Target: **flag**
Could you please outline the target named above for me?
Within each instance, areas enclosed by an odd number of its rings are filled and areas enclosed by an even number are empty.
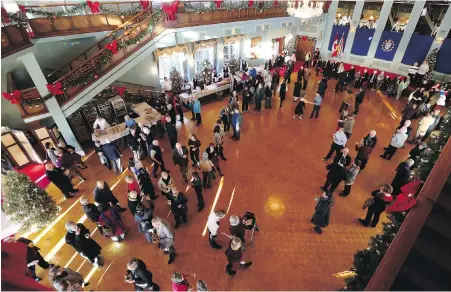
[[[375,53],[375,58],[384,60],[388,61],[392,61],[393,60],[396,53],[403,34],[402,32],[387,31],[383,31],[381,38]]]
[[[339,44],[338,37],[338,33],[337,31],[332,47],[332,57],[337,57],[339,52]]]
[[[344,50],[344,33],[343,33],[338,46],[338,56],[339,58],[343,56],[342,55]]]

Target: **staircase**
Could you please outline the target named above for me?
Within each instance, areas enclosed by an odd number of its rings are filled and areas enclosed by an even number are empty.
[[[438,291],[451,291],[451,279],[450,281],[451,270],[451,175],[447,181],[427,220],[414,244],[390,290],[394,290],[399,291],[404,290],[429,291],[433,290]]]
[[[61,82],[63,93],[55,96],[65,115],[69,116],[129,70],[138,62],[155,50],[157,42],[167,35],[174,32],[172,28],[197,26],[210,24],[253,20],[267,18],[287,16],[286,9],[279,7],[272,7],[263,12],[253,7],[234,11],[223,9],[215,10],[201,14],[184,10],[184,3],[180,1],[176,21],[168,20],[161,10],[149,7],[141,12],[124,24],[108,34],[105,38],[81,54],[77,58],[46,76],[48,83]],[[27,115],[23,116],[26,123],[40,119],[40,116],[48,110],[43,107],[38,114],[34,109],[31,114],[33,118]],[[29,89],[29,99],[36,98],[36,90]],[[117,52],[113,53],[108,47],[117,42]],[[27,106],[23,106],[22,113],[31,111]]]

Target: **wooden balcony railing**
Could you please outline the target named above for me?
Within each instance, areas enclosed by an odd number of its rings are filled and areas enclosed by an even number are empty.
[[[2,58],[15,53],[23,49],[33,46],[33,44],[30,39],[25,29],[22,25],[18,24],[19,25],[3,26],[1,28],[1,56]]]
[[[214,10],[209,12],[201,13],[189,12],[184,9],[184,2],[180,2],[177,15],[176,17],[177,21],[168,21],[168,19],[163,17],[161,10],[155,7],[144,10],[128,21],[110,33],[103,39],[80,55],[69,63],[56,70],[47,76],[47,80],[50,82],[60,81],[63,86],[63,94],[56,96],[58,101],[61,106],[68,102],[84,89],[90,85],[143,46],[153,39],[168,26],[177,27],[183,27],[259,19],[265,18],[287,16],[286,10],[278,7],[272,7],[261,12],[260,10],[253,7],[234,11],[223,9]],[[114,40],[119,44],[127,43],[130,45],[119,48],[117,54],[112,54],[105,46]],[[137,35],[143,37],[134,44],[129,44],[132,41],[136,40]],[[149,24],[152,19],[156,21],[153,27],[149,27]]]
[[[135,11],[138,13],[140,6],[139,2],[131,2],[125,1],[123,2],[102,2],[102,6],[108,6],[108,12],[101,12],[96,14],[92,14],[87,6],[77,15],[73,15],[53,17],[43,17],[39,16],[34,18],[27,18],[31,29],[30,36],[34,38],[51,37],[56,36],[76,34],[113,30],[120,26],[135,16],[128,14]],[[25,9],[41,10],[50,12],[59,11],[68,11],[80,3],[65,3],[63,4],[52,4],[30,5],[24,5]]]
[[[410,210],[402,225],[367,286],[365,291],[391,291],[392,285],[403,265],[408,255],[416,241],[438,198],[450,174],[451,168],[451,140],[450,138],[442,151],[417,198],[418,202],[417,206]]]
[[[24,103],[18,103],[17,105],[21,113],[22,117],[31,117],[37,115],[43,114],[48,112],[48,110],[45,104],[46,103],[42,103],[37,106],[30,106],[25,103],[27,102],[22,102]],[[26,100],[33,100],[40,99],[41,97],[37,89],[38,88],[32,87],[34,88],[30,88],[22,90],[21,91],[21,99]]]

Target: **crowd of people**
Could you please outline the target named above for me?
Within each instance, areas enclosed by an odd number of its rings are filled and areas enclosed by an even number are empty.
[[[253,109],[260,113],[263,100],[266,111],[278,106],[272,102],[278,94],[279,108],[283,106],[296,62],[295,52],[288,58],[279,55],[272,64],[272,68],[249,76],[245,81],[241,93],[232,89],[230,98],[221,110],[213,127],[211,140],[201,142],[193,132],[187,142],[179,141],[176,124],[178,111],[179,121],[183,122],[183,108],[179,97],[171,92],[170,84],[165,84],[165,97],[155,101],[153,106],[163,114],[163,120],[148,127],[127,116],[126,125],[130,130],[127,144],[134,155],[128,159],[128,168],[131,174],[124,177],[127,184],[127,206],[137,226],[137,230],[151,243],[168,255],[168,264],[172,264],[176,258],[174,229],[188,222],[188,197],[178,188],[162,155],[164,150],[159,142],[167,134],[173,165],[177,166],[186,184],[192,187],[197,196],[197,211],[202,212],[205,207],[203,191],[211,188],[216,175],[224,176],[219,163],[225,163],[224,136],[232,131],[231,139],[240,140],[243,123],[243,114]],[[344,188],[339,196],[346,197],[350,195],[352,186],[360,174],[367,166],[372,153],[378,141],[373,129],[355,145],[356,155],[352,160],[348,143],[367,89],[385,90],[390,97],[395,91],[397,100],[409,86],[409,78],[395,78],[384,83],[387,78],[380,74],[356,71],[354,67],[344,71],[344,64],[333,60],[322,61],[317,49],[294,75],[293,100],[296,104],[293,119],[302,119],[307,104],[312,104],[311,118],[318,118],[322,102],[327,96],[328,81],[334,77],[337,81],[334,91],[344,92],[338,115],[336,131],[333,135],[330,150],[325,156],[327,174],[311,220],[316,233],[321,234],[329,224],[334,192],[343,181]],[[403,118],[381,157],[390,160],[399,148],[405,147],[407,141],[415,144],[407,160],[399,164],[392,182],[371,193],[372,197],[366,201],[363,207],[368,209],[366,217],[358,220],[362,225],[376,227],[382,214],[390,203],[391,211],[405,210],[415,205],[415,198],[403,189],[412,179],[412,170],[419,166],[419,158],[422,152],[428,150],[424,140],[437,128],[441,118],[441,108],[449,102],[450,84],[436,84],[425,81],[415,75],[415,84],[420,85],[410,95],[408,103],[403,111]],[[251,233],[251,243],[254,234],[259,228],[254,214],[248,211],[242,216],[233,215],[229,217],[229,233],[219,232],[220,221],[226,216],[225,210],[213,210],[208,216],[207,226],[209,244],[214,249],[222,249],[222,245],[217,242],[219,233],[229,237],[225,252],[227,265],[224,271],[229,275],[236,275],[235,267],[247,268],[252,265],[252,261],[245,261],[246,233]],[[106,181],[98,180],[93,192],[93,203],[85,196],[79,198],[83,211],[89,220],[97,227],[102,235],[115,241],[126,241],[126,233],[133,227],[125,225],[122,216],[128,209],[121,205]],[[46,176],[69,199],[77,192],[71,179],[76,176],[81,180],[87,180],[80,170],[87,167],[72,146],[61,143],[56,150],[47,142],[48,162],[46,166]],[[102,248],[91,236],[90,230],[83,224],[67,221],[65,242],[93,265],[103,266]],[[49,280],[55,288],[61,291],[88,285],[76,271],[46,263],[29,240],[19,239],[34,250],[29,267],[37,265],[49,270]],[[145,263],[136,257],[128,262],[124,277],[126,282],[132,284],[137,291],[145,289],[155,290],[159,289]],[[95,143],[95,151],[101,163],[119,175],[125,171],[121,164],[122,151],[112,142],[107,139],[104,144]],[[191,275],[175,272],[171,278],[173,291],[185,291],[192,288],[187,279]],[[154,202],[160,196],[167,201],[169,210],[173,214],[175,225],[171,225],[166,219],[156,215],[162,211],[156,209]],[[307,83],[312,73],[322,74],[312,101],[306,98]],[[195,100],[191,107],[197,126],[201,123],[199,100]],[[420,119],[415,135],[408,141],[412,132],[411,123],[412,119]],[[206,283],[200,279],[197,284],[198,291],[208,291]],[[34,279],[40,280],[34,271]],[[157,179],[155,188],[152,178]],[[145,164],[151,162],[150,170]]]

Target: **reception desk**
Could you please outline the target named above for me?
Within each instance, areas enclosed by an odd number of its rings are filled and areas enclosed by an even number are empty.
[[[203,90],[198,91],[194,92],[191,94],[183,93],[179,95],[182,101],[183,102],[187,102],[195,99],[199,99],[203,97],[230,89],[230,80],[228,79],[214,84],[209,85]]]
[[[146,103],[144,102],[132,106],[133,111],[140,117],[135,119],[136,124],[141,123],[146,126],[150,126],[160,120],[161,120],[161,114]],[[99,141],[102,145],[105,144],[106,139],[108,139],[112,142],[128,135],[130,132],[129,128],[126,128],[125,122],[106,129],[102,131],[100,135],[92,134],[92,141]]]

